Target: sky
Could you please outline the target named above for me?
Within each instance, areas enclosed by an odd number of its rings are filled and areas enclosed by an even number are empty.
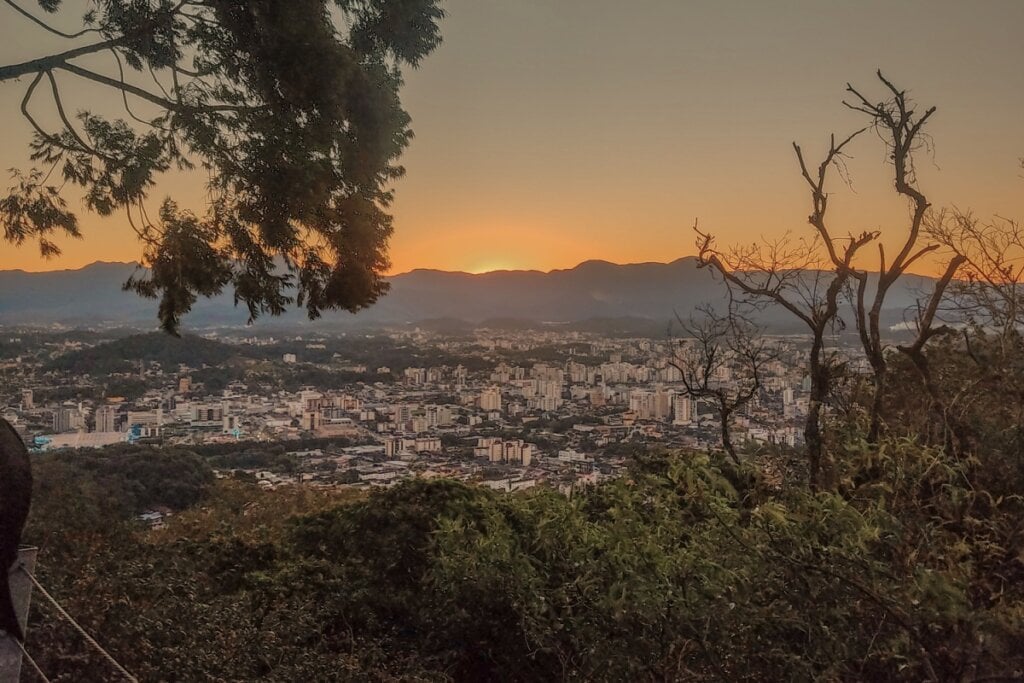
[[[847,81],[871,96],[883,95],[874,73],[878,68],[922,105],[939,107],[930,127],[934,150],[917,158],[921,185],[935,205],[971,208],[978,216],[1024,217],[1024,120],[1024,3],[1020,0],[631,0],[448,0],[443,45],[407,76],[403,97],[416,137],[402,160],[408,175],[396,184],[395,231],[390,250],[394,273],[420,268],[469,271],[569,268],[589,258],[619,262],[668,261],[694,253],[694,220],[725,244],[808,230],[809,197],[798,173],[791,142],[798,141],[812,160],[824,153],[830,133],[844,134],[863,126],[863,118],[842,106]],[[894,194],[882,144],[867,134],[853,146],[848,185],[835,181],[830,209],[836,232],[880,229],[893,245],[905,232],[907,209]],[[96,260],[136,260],[141,250],[121,217],[102,219],[82,214],[84,240],[62,242],[64,255],[46,262],[34,248],[0,244],[0,269],[48,270],[80,267]],[[26,167],[28,128],[17,109],[25,83],[0,83],[0,168]],[[43,55],[54,44],[0,4],[0,64]],[[201,210],[202,198],[186,178],[169,178],[157,191]],[[94,106],[83,90],[79,106]]]

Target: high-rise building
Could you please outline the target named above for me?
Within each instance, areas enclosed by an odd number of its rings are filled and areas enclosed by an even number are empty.
[[[222,430],[224,434],[229,434],[241,428],[241,420],[239,415],[224,414],[222,422]]]
[[[658,371],[659,378],[663,381],[668,382],[680,382],[682,379],[682,373],[676,365],[668,364],[666,366]]]
[[[652,419],[654,416],[654,394],[650,391],[637,389],[631,392],[629,399],[629,411],[635,413],[638,419]]]
[[[486,411],[500,411],[502,406],[501,390],[497,387],[493,387],[488,389],[483,390],[480,397],[480,409]]]
[[[478,437],[478,443],[474,450],[474,455],[478,457],[485,457],[491,462],[501,462],[504,453],[501,439],[496,437]]]
[[[555,398],[547,396],[536,396],[528,400],[527,404],[530,409],[548,412],[557,411],[563,402],[561,398]]]
[[[418,453],[441,453],[443,449],[441,439],[438,437],[423,437],[414,439],[414,450]]]
[[[219,405],[214,405],[194,404],[192,407],[192,423],[218,423],[222,422],[224,413],[223,406]]]
[[[689,396],[683,395],[676,395],[674,401],[674,423],[682,425],[691,424],[693,417],[693,407],[692,400]]]
[[[407,368],[404,372],[404,377],[407,384],[416,385],[422,385],[426,383],[427,379],[427,369],[423,368]]]
[[[56,410],[53,415],[53,429],[54,433],[63,433],[73,431],[81,427],[83,423],[81,413],[75,408],[62,407]]]
[[[539,381],[537,387],[539,395],[549,398],[560,399],[562,398],[563,388],[563,382],[560,380],[545,380]]]
[[[674,392],[659,388],[654,394],[652,407],[653,411],[652,418],[661,421],[667,421],[672,417]]]
[[[27,411],[34,409],[34,395],[32,389],[25,389],[21,391],[22,399],[22,408]]]
[[[157,432],[163,425],[163,408],[161,407],[151,411],[129,411],[127,418],[127,425],[129,429],[136,426],[146,429],[155,429]]]
[[[468,376],[468,372],[466,368],[460,365],[455,368],[453,375],[457,389],[465,387]]]
[[[323,396],[320,392],[313,390],[304,390],[300,392],[299,396],[302,406],[303,412],[319,411],[323,403]]]
[[[534,446],[521,440],[504,441],[496,437],[479,437],[477,445],[474,450],[474,454],[478,457],[486,457],[491,463],[498,463],[517,464],[529,467],[532,461]]]
[[[393,409],[393,418],[395,422],[403,426],[411,422],[412,419],[414,406],[406,404],[400,404]]]
[[[532,461],[532,452],[533,446],[520,440],[504,441],[503,448],[503,461],[510,464],[520,464],[524,466],[529,466]]]
[[[110,433],[118,431],[118,412],[115,406],[105,405],[97,408],[95,416],[95,431],[102,433]]]
[[[426,407],[426,418],[430,427],[447,426],[452,424],[453,418],[451,409],[447,406],[441,405],[432,405]]]

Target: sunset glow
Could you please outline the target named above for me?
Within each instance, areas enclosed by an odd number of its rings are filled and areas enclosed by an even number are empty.
[[[637,7],[602,2],[586,32],[573,32],[578,13],[591,9],[590,2],[504,3],[451,0],[441,48],[408,77],[404,95],[416,136],[402,160],[408,174],[395,185],[395,232],[390,245],[391,274],[424,268],[477,272],[506,268],[550,270],[597,258],[617,262],[670,261],[695,251],[690,227],[697,218],[724,243],[744,242],[805,228],[809,202],[790,144],[798,140],[813,159],[822,153],[831,132],[851,131],[861,120],[841,104],[847,81],[870,87],[879,66],[909,88],[918,102],[939,107],[931,126],[935,155],[918,154],[921,182],[937,206],[971,207],[978,215],[1024,216],[1024,195],[1018,160],[1024,153],[1019,114],[1024,108],[1024,72],[1017,68],[1024,54],[1016,29],[1024,23],[1024,3],[989,3],[986,12],[975,12],[968,3],[877,2],[822,5],[804,0],[783,14],[766,2],[745,5],[742,19],[720,3],[649,2]],[[879,228],[898,241],[906,224],[906,205],[894,197],[882,147],[872,134],[859,139],[848,162],[850,187],[834,179],[831,214],[837,234]],[[34,245],[0,247],[0,269],[43,270],[77,268],[94,261],[137,260],[141,247],[120,215],[102,219],[81,211],[83,240],[62,243],[64,255],[45,262]],[[19,88],[0,90],[4,135],[0,143],[3,168],[25,166],[30,128],[18,111]],[[10,30],[3,25],[0,60],[38,53],[38,34]],[[167,194],[201,212],[203,189],[176,182],[161,184],[151,196],[153,207]],[[603,53],[612,39],[618,45],[613,63],[598,67],[592,56]],[[985,126],[977,126],[977,102],[985,102]],[[906,40],[891,41],[892,31],[907,27]],[[806,54],[821,55],[809,70]],[[889,21],[876,21],[883,8]]]
[[[1024,0],[0,0],[0,681],[204,680],[691,681],[1024,681]]]

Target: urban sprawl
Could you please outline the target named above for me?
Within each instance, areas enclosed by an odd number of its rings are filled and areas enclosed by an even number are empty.
[[[37,451],[110,447],[119,444],[194,446],[222,444],[259,448],[260,444],[284,445],[292,468],[239,467],[222,472],[222,476],[251,476],[262,486],[385,487],[410,477],[446,477],[474,481],[497,490],[515,491],[546,483],[566,492],[621,473],[630,454],[651,445],[705,449],[720,445],[720,428],[714,403],[688,396],[677,360],[699,352],[687,339],[620,338],[583,332],[479,330],[453,335],[414,328],[365,335],[247,338],[238,333],[208,334],[202,341],[240,353],[224,361],[233,371],[213,382],[220,369],[201,362],[170,367],[146,358],[127,360],[117,372],[62,374],[52,364],[118,342],[96,334],[83,340],[62,339],[51,332],[28,349],[20,330],[5,334],[7,346],[20,351],[0,360],[6,382],[1,412]],[[796,337],[768,337],[778,354],[763,370],[760,391],[733,418],[732,442],[783,447],[798,445],[807,408],[806,340]],[[380,347],[399,360],[392,366],[372,366],[349,357],[345,349],[357,340],[361,349]],[[729,362],[716,370],[712,383],[727,389],[735,379]],[[113,393],[126,384],[135,387],[130,397]],[[444,365],[420,362],[443,355]],[[283,388],[306,377],[311,381],[291,389]]]

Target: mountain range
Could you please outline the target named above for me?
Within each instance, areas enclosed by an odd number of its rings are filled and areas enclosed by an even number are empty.
[[[390,277],[391,291],[372,307],[357,314],[327,312],[322,320],[311,324],[300,311],[291,311],[280,319],[258,321],[257,325],[317,327],[336,325],[365,326],[445,321],[474,325],[497,319],[527,323],[580,323],[584,321],[626,319],[664,322],[689,315],[698,304],[724,302],[724,285],[707,270],[697,269],[695,257],[684,257],[668,263],[615,264],[605,261],[586,261],[573,268],[549,271],[497,271],[480,274],[421,269]],[[88,327],[105,324],[154,326],[157,303],[121,289],[122,283],[136,270],[136,264],[98,262],[80,269],[34,273],[17,270],[0,271],[0,324],[59,324]],[[234,306],[229,293],[210,300],[200,299],[185,322],[190,327],[245,325],[247,317],[245,310]],[[928,288],[930,278],[908,275],[891,293],[886,319],[897,323],[919,290]],[[766,312],[764,321],[772,327],[790,327],[790,316],[782,310]]]

